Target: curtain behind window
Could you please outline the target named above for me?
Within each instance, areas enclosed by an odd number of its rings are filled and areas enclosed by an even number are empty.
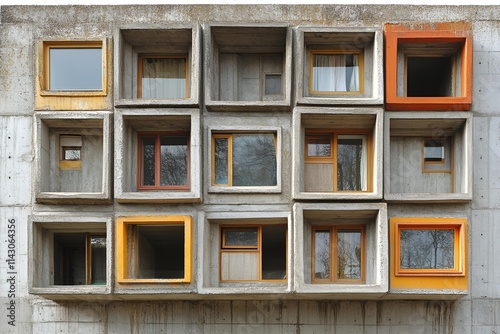
[[[186,98],[186,58],[142,58],[142,98]]]

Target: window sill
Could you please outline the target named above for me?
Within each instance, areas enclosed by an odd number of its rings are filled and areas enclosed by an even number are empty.
[[[107,204],[111,203],[111,198],[109,194],[101,192],[99,193],[67,192],[41,192],[36,194],[36,202],[44,204]]]
[[[171,190],[167,191],[149,190],[151,191],[129,192],[117,193],[115,197],[116,201],[120,203],[197,203],[201,202],[201,195],[192,191],[177,191]]]
[[[272,186],[264,187],[266,186],[247,187],[231,186],[233,187],[225,186],[211,186],[207,189],[209,193],[247,193],[251,193],[272,194],[276,194],[281,193],[281,186]]]
[[[455,203],[468,202],[472,201],[472,193],[385,193],[384,199],[389,202],[406,202],[423,203],[427,202],[442,203]]]
[[[167,107],[171,106],[176,107],[176,106],[197,107],[199,106],[199,101],[195,98],[180,98],[178,99],[119,99],[115,100],[115,106],[118,107]]]
[[[302,105],[383,105],[384,102],[382,98],[374,98],[366,97],[361,94],[328,94],[323,96],[311,96],[298,98],[297,104]]]
[[[382,194],[377,192],[298,192],[293,195],[294,199],[303,200],[378,200],[383,198]]]
[[[289,98],[288,100],[270,101],[212,101],[207,99],[206,106],[209,111],[290,111],[291,109]]]

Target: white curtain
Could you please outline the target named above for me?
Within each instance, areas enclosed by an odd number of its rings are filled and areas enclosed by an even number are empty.
[[[358,55],[352,55],[353,61],[353,66],[347,66],[346,58],[350,55],[315,54],[313,61],[313,91],[322,92],[336,92],[359,91],[359,62]]]
[[[143,58],[142,65],[142,98],[186,98],[186,58]]]

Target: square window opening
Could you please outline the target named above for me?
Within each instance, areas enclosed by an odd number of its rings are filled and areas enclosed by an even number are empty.
[[[143,54],[139,54],[138,59],[138,98],[151,99],[183,99],[188,97],[189,86],[188,73],[188,60],[187,56],[151,55]]]
[[[278,74],[265,74],[265,82],[264,87],[265,85],[264,94],[267,95],[281,95],[282,93],[282,74],[280,73]]]
[[[351,93],[363,94],[363,51],[348,51],[342,52],[338,51],[318,50],[310,51],[310,80],[309,87],[311,94],[328,94]]]
[[[406,59],[406,96],[411,97],[448,97],[455,96],[455,82],[454,57],[450,56],[412,56],[408,55]]]

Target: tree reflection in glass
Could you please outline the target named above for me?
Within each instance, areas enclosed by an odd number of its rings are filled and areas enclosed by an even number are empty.
[[[160,186],[188,185],[188,141],[186,136],[162,136],[160,140],[161,144],[160,155]]]
[[[147,186],[155,186],[156,152],[155,146],[156,138],[154,137],[142,137],[143,144],[142,153],[143,153],[142,166],[142,185]]]
[[[454,269],[454,230],[448,229],[441,230],[437,229],[404,229],[400,231],[400,269]]]
[[[339,230],[337,233],[337,279],[361,279],[361,231]]]
[[[338,190],[353,191],[363,190],[362,179],[363,172],[362,169],[364,169],[362,165],[363,161],[363,138],[349,138],[353,136],[340,136],[339,134],[337,149],[338,149],[337,156],[337,186]]]
[[[330,265],[331,261],[330,254],[330,231],[317,230],[315,233],[315,272],[314,274],[316,279],[326,279],[330,278]]]
[[[215,184],[228,184],[228,156],[229,152],[228,147],[229,138],[215,138],[215,156],[214,160],[215,168]]]
[[[233,154],[232,158],[233,174],[233,186],[273,186],[277,184],[276,173],[276,153],[273,134],[238,134],[233,136]]]

